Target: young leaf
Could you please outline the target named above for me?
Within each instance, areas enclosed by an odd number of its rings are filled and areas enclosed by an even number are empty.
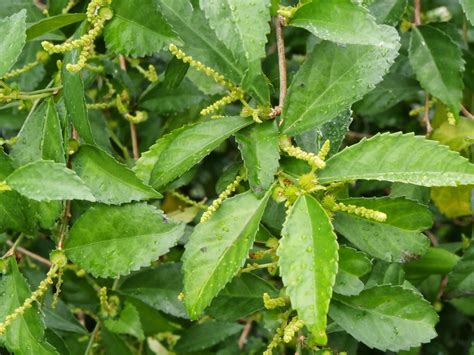
[[[74,13],[72,14],[63,14],[46,18],[35,23],[29,27],[26,31],[27,41],[30,41],[47,33],[52,32],[63,27],[82,21],[86,19],[86,15],[82,13]]]
[[[118,319],[108,319],[104,321],[105,327],[110,331],[117,334],[125,334],[130,335],[138,339],[143,341],[145,337],[140,320],[139,314],[136,308],[130,303],[126,302],[123,309],[120,314]]]
[[[120,293],[132,298],[140,301],[152,307],[165,313],[170,314],[176,317],[188,318],[183,303],[178,297],[183,287],[182,280],[181,267],[181,263],[167,263],[160,265],[156,268],[140,271],[126,278],[120,288]]]
[[[24,314],[20,316],[8,327],[4,336],[0,337],[0,343],[4,344],[11,353],[20,354],[51,355],[58,354],[56,350],[44,340],[44,331],[45,327],[37,306],[33,303],[32,308],[27,309]],[[27,298],[31,296],[31,291],[26,281],[20,272],[18,266],[14,257],[10,257],[7,262],[8,271],[0,278],[0,319],[4,320],[6,316],[12,314],[16,309],[22,305]]]
[[[111,21],[106,25],[104,35],[107,48],[112,52],[135,57],[141,57],[158,52],[171,43],[179,43],[180,41],[170,27],[166,22],[156,6],[156,0],[141,0],[139,4],[126,0],[113,0],[112,5],[114,15]]]
[[[466,249],[462,257],[455,266],[453,271],[449,275],[449,281],[446,290],[450,297],[465,297],[474,295],[474,243],[471,242],[470,246]]]
[[[271,191],[267,192],[265,197],[258,199],[251,191],[226,199],[221,207],[205,222],[196,226],[188,242],[183,256],[184,290],[186,308],[191,319],[197,319],[220,291],[237,273],[245,262],[248,252],[252,245],[262,216]]]
[[[389,42],[385,43],[387,39],[386,34],[387,27],[377,25],[374,19],[366,8],[349,0],[336,0],[332,1],[318,0],[314,0],[299,8],[293,15],[289,24],[292,26],[304,28],[312,33],[316,36],[322,39],[344,44],[350,44],[371,45],[381,47],[392,47],[391,38],[388,38]]]
[[[17,140],[11,151],[11,155],[16,165],[21,166],[39,160],[51,160],[60,163],[65,163],[65,156],[64,145],[61,126],[56,108],[53,100],[49,99],[29,114],[18,135]]]
[[[2,33],[2,39],[0,42],[0,79],[10,70],[10,68],[14,65],[21,53],[26,41],[26,10],[21,10],[21,11],[9,17],[0,20],[0,33]]]
[[[86,145],[82,145],[80,149],[73,157],[72,164],[73,169],[89,188],[98,201],[107,204],[120,204],[163,197],[157,192],[150,187],[142,183],[128,167],[118,162],[111,156],[97,147]]]
[[[210,321],[201,324],[197,324],[185,331],[173,349],[179,353],[185,353],[203,350],[209,348],[234,334],[241,332],[243,328],[241,324]]]
[[[334,286],[334,292],[340,294],[347,296],[358,295],[364,288],[364,283],[358,278],[370,272],[372,265],[371,260],[363,253],[348,247],[341,247],[339,250],[339,262],[338,264],[339,268]]]
[[[409,50],[409,56],[411,65],[415,73],[423,88],[449,106],[453,114],[457,115],[460,109],[463,92],[463,85],[462,74],[464,70],[464,63],[461,50],[455,42],[443,31],[433,26],[428,25],[415,27],[412,32]]]
[[[417,293],[399,286],[380,286],[367,289],[357,296],[350,297],[336,296],[330,306],[329,314],[336,323],[356,339],[371,348],[375,348],[384,351],[388,350],[396,352],[418,346],[429,341],[437,335],[434,327],[438,320],[438,316],[430,304]]]
[[[92,207],[77,220],[71,230],[65,244],[66,255],[76,264],[96,276],[103,277],[116,277],[120,275],[125,275],[144,266],[157,259],[175,245],[182,236],[184,231],[184,225],[172,223],[157,209],[151,205],[141,204],[131,204],[122,206],[100,206]]]
[[[460,0],[460,2],[463,8],[464,14],[465,12],[467,19],[472,23],[470,24],[474,25],[474,2],[473,4],[472,0]]]
[[[24,196],[33,200],[41,201],[80,200],[85,200],[94,202],[95,198],[89,189],[79,177],[71,170],[67,168],[64,164],[56,163],[52,161],[37,161],[32,163],[25,165],[15,171],[6,178],[7,184]]]
[[[200,0],[200,5],[209,21],[210,25],[214,30],[221,41],[229,48],[233,55],[239,63],[241,67],[248,68],[242,85],[245,90],[249,88],[251,84],[258,85],[258,82],[265,84],[265,79],[261,67],[261,59],[265,57],[265,45],[267,41],[267,36],[270,31],[269,23],[271,18],[270,17],[269,1],[239,0],[226,0],[224,6],[221,0]]]
[[[202,122],[182,127],[161,138],[152,146],[148,152],[143,153],[142,157],[138,160],[135,169],[137,176],[158,190],[190,169],[221,144],[226,139],[236,132],[252,123],[249,119],[238,117],[227,117],[216,120]]]
[[[237,61],[230,50],[221,42],[214,31],[209,25],[202,11],[188,0],[177,1],[173,0],[158,0],[159,7],[166,19],[173,29],[184,42],[184,51],[206,65],[216,70],[230,80],[239,85],[246,74],[248,68]],[[267,85],[263,86],[263,91],[261,85],[252,85],[251,90],[261,102],[269,102]]]
[[[212,302],[206,312],[214,318],[223,321],[235,321],[259,310],[263,309],[263,294],[266,293],[273,297],[278,297],[278,290],[261,278],[251,273],[245,273],[238,277],[234,278],[232,282],[227,285]]]
[[[361,199],[348,199],[340,201],[346,204],[361,206],[383,212],[387,215],[387,220],[383,222],[377,222],[343,212],[336,213],[334,223],[335,229],[358,248],[373,256],[386,261],[403,263],[419,257],[427,251],[429,246],[429,239],[419,232],[432,226],[432,215],[426,207],[413,201],[402,198],[385,198]]]
[[[95,142],[90,123],[84,95],[84,84],[80,73],[71,73],[66,69],[67,63],[76,64],[78,60],[80,53],[79,49],[75,49],[65,54],[61,72],[63,87],[63,94],[64,100],[70,121],[72,122],[82,140],[88,144],[94,145]],[[83,24],[77,34],[79,34],[85,29]]]
[[[278,170],[279,164],[278,162],[280,157],[278,141],[279,134],[276,122],[269,122],[257,125],[253,125],[237,133],[236,137],[247,171],[250,186],[257,196],[262,196],[274,181],[274,176]]]
[[[285,222],[278,251],[280,272],[293,308],[297,310],[298,315],[318,343],[323,344],[327,342],[326,328],[327,314],[338,267],[338,244],[329,217],[318,201],[308,194],[299,198],[291,209]]]
[[[289,89],[286,103],[282,115],[284,133],[292,135],[306,131],[319,126],[345,111],[355,102],[359,100],[377,84],[388,70],[398,53],[399,44],[397,31],[385,26],[383,31],[387,39],[383,46],[362,45],[352,44],[343,47],[329,42],[323,42],[315,47],[309,57],[296,74]]]
[[[425,186],[450,186],[474,184],[474,165],[458,154],[433,141],[427,140],[423,137],[411,134],[393,133],[386,133],[373,136],[345,149],[328,160],[326,168],[320,171],[318,175],[321,183],[330,183],[339,181],[368,180],[381,180],[408,183]]]

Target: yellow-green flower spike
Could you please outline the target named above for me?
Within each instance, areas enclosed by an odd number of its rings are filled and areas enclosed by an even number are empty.
[[[216,112],[227,105],[232,103],[233,102],[244,99],[243,98],[244,94],[242,90],[238,88],[236,88],[230,92],[227,96],[225,96],[207,107],[201,110],[200,114],[205,116]]]
[[[203,223],[207,221],[212,215],[220,206],[237,188],[242,180],[242,176],[238,175],[233,182],[229,184],[226,188],[218,197],[207,209],[204,213],[201,218],[200,223]]]
[[[53,264],[47,274],[45,279],[41,281],[37,289],[32,293],[30,297],[25,300],[21,306],[15,309],[13,313],[7,315],[3,323],[0,323],[0,335],[3,335],[14,320],[23,315],[25,311],[32,307],[33,303],[38,300],[48,291],[49,285],[53,284],[53,279],[57,276],[58,270],[58,265]]]
[[[186,55],[186,53],[180,49],[174,44],[169,44],[169,51],[178,59],[185,63],[189,63],[190,66],[203,73],[207,76],[211,78],[217,83],[222,85],[232,90],[235,88],[235,85],[229,81],[226,80],[224,76],[212,68],[208,67],[199,61],[195,60],[190,56]]]
[[[323,169],[327,164],[317,155],[312,153],[306,152],[300,148],[292,145],[291,140],[286,136],[282,136],[280,139],[280,148],[290,156],[300,160],[304,160],[314,169]]]
[[[326,140],[318,153],[318,157],[322,160],[324,161],[329,153],[330,149],[330,141],[328,140]]]
[[[3,192],[11,191],[13,189],[4,181],[2,182],[0,182],[0,193]]]
[[[449,125],[455,126],[456,124],[456,120],[454,114],[452,112],[448,112],[447,115],[447,120]]]
[[[176,191],[173,191],[171,194],[178,199],[183,202],[191,206],[197,207],[203,209],[207,209],[207,207],[204,203],[195,201],[190,198],[187,196]]]
[[[366,208],[361,206],[349,205],[343,204],[345,203],[336,202],[334,195],[326,195],[323,200],[323,204],[326,208],[332,212],[344,212],[356,215],[360,217],[376,221],[377,222],[385,222],[387,219],[387,215],[383,212],[378,211]]]
[[[302,189],[303,189],[308,192],[312,192],[318,189],[318,180],[316,176],[313,172],[310,172],[299,177],[298,182]]]
[[[146,121],[149,117],[148,113],[145,111],[136,111],[134,116],[133,114],[127,113],[125,116],[128,121],[134,124],[138,124]]]
[[[282,323],[280,327],[277,329],[275,334],[267,348],[263,353],[263,355],[272,355],[273,351],[274,347],[275,348],[282,342],[285,328],[286,328],[288,315],[285,315],[285,318]]]
[[[19,76],[31,70],[40,64],[38,61],[34,61],[36,62],[29,63],[22,67],[11,71],[5,74],[2,79],[5,80],[11,79],[15,77]]]
[[[100,307],[102,314],[106,317],[113,317],[117,315],[118,311],[119,303],[120,303],[118,297],[114,296],[107,297],[107,288],[103,287],[98,290],[98,294],[100,303]]]
[[[269,310],[281,307],[283,307],[286,305],[286,301],[284,297],[271,298],[269,294],[268,293],[264,293],[262,297],[263,298],[264,306],[265,308]]]
[[[298,331],[304,326],[304,322],[301,320],[296,316],[295,316],[286,327],[285,327],[283,336],[283,340],[285,343],[289,343],[293,338]]]

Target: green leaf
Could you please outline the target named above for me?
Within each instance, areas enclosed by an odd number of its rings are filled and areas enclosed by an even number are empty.
[[[95,142],[91,126],[88,115],[84,93],[84,84],[80,73],[71,73],[66,69],[67,63],[76,64],[79,58],[80,52],[77,48],[65,54],[61,72],[62,73],[63,93],[64,100],[70,121],[72,122],[82,140],[88,144],[94,145]],[[74,36],[77,37],[84,31],[85,28],[84,23]]]
[[[149,264],[157,259],[175,245],[182,236],[184,231],[184,225],[172,223],[157,209],[151,205],[141,204],[131,204],[122,206],[96,206],[91,208],[76,221],[71,230],[65,244],[66,255],[80,267],[98,277],[114,277],[127,274]]]
[[[170,314],[176,317],[188,318],[183,303],[178,297],[183,288],[182,280],[181,267],[181,263],[168,263],[162,264],[155,268],[141,271],[134,274],[127,278],[121,285],[119,292],[132,298],[137,299],[150,306],[165,313]]]
[[[409,59],[417,78],[420,82],[423,88],[449,106],[453,114],[457,115],[460,109],[463,93],[463,85],[462,74],[464,70],[464,63],[461,50],[455,42],[443,31],[433,26],[428,25],[415,27],[412,32],[409,50]]]
[[[2,233],[7,230],[30,233],[35,229],[35,222],[32,220],[27,200],[14,191],[8,191],[0,193],[0,230]],[[10,157],[0,148],[0,181],[2,181],[14,171]]]
[[[158,114],[178,113],[200,105],[205,100],[206,96],[193,85],[189,80],[185,79],[176,87],[169,88],[165,82],[159,84],[145,94],[140,101],[140,107]]]
[[[38,305],[34,304],[14,321],[8,328],[4,336],[0,337],[0,343],[3,343],[11,353],[29,355],[45,355],[58,354],[56,350],[44,340],[44,333],[45,327],[37,306]],[[16,309],[22,305],[27,298],[31,296],[31,291],[26,281],[20,272],[14,257],[8,259],[7,273],[2,276],[0,280],[0,319],[4,320],[6,316],[12,314]]]
[[[111,156],[97,147],[86,145],[82,145],[78,152],[74,156],[72,162],[72,168],[90,189],[98,202],[109,204],[120,204],[163,197],[162,195],[140,181],[140,179],[126,166],[118,162]]]
[[[199,162],[226,139],[236,132],[252,123],[249,119],[238,117],[226,117],[218,120],[206,121],[182,127],[161,138],[152,146],[148,152],[143,153],[141,157],[137,162],[135,169],[137,176],[145,182],[149,182],[154,188],[159,189],[183,174]]]
[[[417,280],[422,279],[434,274],[437,275],[447,275],[454,267],[460,258],[457,255],[447,250],[440,247],[430,247],[428,251],[418,260],[406,264],[403,266],[409,280]]]
[[[387,133],[376,135],[368,139],[364,139],[358,143],[345,149],[328,160],[326,168],[320,171],[318,175],[321,183],[329,183],[342,181],[365,180],[376,180],[408,183],[425,186],[450,186],[474,184],[474,166],[466,159],[433,141],[427,140],[423,137],[410,134],[403,134],[399,132],[391,134]]]
[[[356,104],[355,108],[359,114],[366,115],[373,115],[381,113],[391,108],[400,102],[416,96],[420,89],[417,81],[397,73],[390,73],[384,77],[383,81],[364,97],[363,100]]]
[[[18,135],[17,140],[11,151],[11,155],[18,167],[38,160],[51,160],[61,164],[66,162],[61,126],[56,108],[53,100],[50,98],[29,114]]]
[[[193,352],[209,348],[219,343],[229,337],[242,331],[243,325],[232,323],[209,321],[201,324],[196,324],[184,332],[174,348],[178,353],[184,353]]]
[[[382,23],[393,26],[397,25],[403,15],[405,11],[407,6],[408,0],[376,0],[368,5],[368,8],[373,15],[375,16],[377,23]]]
[[[278,297],[278,290],[261,278],[251,273],[245,273],[238,277],[234,278],[232,282],[227,285],[212,302],[206,312],[214,318],[223,321],[234,321],[247,316],[264,308],[263,299],[263,294],[266,293],[273,297]]]
[[[267,193],[265,197],[259,199],[249,191],[225,200],[221,207],[205,222],[196,226],[188,242],[183,256],[184,288],[186,308],[191,319],[197,319],[220,291],[238,272],[245,262],[248,252],[252,245],[271,191]]]
[[[359,278],[371,271],[372,266],[372,262],[364,253],[348,247],[341,247],[339,250],[339,262],[338,264],[339,268],[334,287],[334,292],[337,293],[348,296],[357,295],[364,289],[364,283]]]
[[[327,40],[339,43],[348,44],[371,45],[379,47],[385,47],[392,48],[393,45],[391,37],[387,37],[387,31],[388,27],[378,25],[367,9],[360,5],[356,4],[349,0],[325,1],[327,0],[314,0],[299,8],[293,15],[289,24],[292,26],[304,28],[323,40]]]
[[[261,59],[265,57],[265,47],[270,29],[269,23],[271,19],[270,14],[269,1],[239,0],[225,0],[224,4],[221,0],[200,0],[200,6],[208,19],[211,27],[216,33],[220,40],[229,48],[233,55],[242,67],[248,69],[242,85],[245,91],[253,84],[257,86],[259,82],[265,84],[265,80],[261,66]],[[264,86],[261,90],[265,90]],[[269,95],[267,91],[266,96]]]
[[[143,57],[158,52],[171,43],[179,43],[179,40],[158,10],[155,0],[141,0],[139,4],[126,0],[114,0],[111,6],[114,12],[114,16],[110,22],[106,24],[104,35],[107,48],[110,52],[136,57]]]
[[[383,75],[387,72],[398,53],[399,44],[398,35],[394,29],[385,26],[383,32],[387,38],[386,45],[382,46],[363,45],[351,44],[343,47],[330,42],[323,42],[315,46],[314,50],[296,74],[290,87],[282,115],[284,133],[292,135],[306,131],[321,125],[347,110],[352,104],[360,99],[382,80]]]
[[[429,341],[437,335],[434,327],[438,320],[438,316],[429,303],[418,294],[399,286],[381,286],[371,288],[356,296],[351,297],[339,296],[332,303],[329,313],[332,319],[349,334],[369,347],[384,351],[388,350],[396,352],[418,346]]]
[[[236,138],[247,170],[247,175],[251,188],[257,196],[262,196],[274,181],[275,175],[279,167],[279,160],[280,156],[278,143],[279,135],[278,128],[275,121],[270,121],[260,124],[251,126],[243,130],[236,134]]]
[[[120,314],[118,319],[108,319],[104,321],[105,327],[110,331],[117,334],[126,334],[135,337],[140,340],[144,340],[145,337],[140,320],[139,314],[136,308],[130,303],[126,302]]]
[[[38,21],[44,17],[40,9],[32,2],[28,0],[16,0],[14,1],[4,1],[0,3],[0,17],[4,17],[11,16],[18,12],[22,10],[26,10],[27,19],[26,19],[28,23]]]
[[[233,55],[231,51],[221,42],[214,31],[210,26],[203,13],[198,6],[193,6],[189,0],[176,1],[174,0],[158,0],[159,6],[168,23],[183,41],[184,45],[183,50],[195,59],[214,69],[236,84],[240,84],[246,74],[248,68],[240,64]],[[262,88],[257,82],[258,86],[252,85],[251,90],[261,102],[269,102],[267,85]]]
[[[21,11],[7,18],[0,19],[0,33],[2,33],[2,39],[0,42],[0,78],[4,76],[16,62],[21,53],[26,41],[26,10],[21,10]]]
[[[297,311],[300,318],[319,344],[325,344],[327,340],[326,332],[327,314],[338,267],[338,245],[334,231],[328,215],[316,199],[308,195],[304,195],[298,199],[290,211],[283,227],[282,236],[278,250],[280,272],[293,308]]]
[[[90,201],[94,202],[95,198],[89,189],[79,177],[71,170],[67,168],[64,164],[56,163],[52,161],[37,161],[32,163],[25,165],[16,170],[6,178],[7,184],[24,196],[33,200],[40,201],[80,200]]]
[[[86,15],[83,13],[75,13],[71,14],[65,14],[49,17],[41,20],[35,23],[28,27],[26,31],[26,40],[30,41],[47,33],[52,32],[63,27],[82,21],[86,20]]]
[[[471,242],[470,246],[466,249],[463,256],[458,262],[451,273],[449,275],[449,280],[446,289],[447,294],[451,297],[472,297],[474,294],[474,243]]]
[[[393,198],[384,197],[371,199],[355,198],[340,201],[346,204],[361,206],[386,213],[388,219],[384,222],[377,222],[343,212],[336,213],[334,223],[335,229],[358,248],[375,257],[386,261],[403,263],[419,257],[429,249],[429,239],[420,232],[431,227],[432,223],[432,216],[427,207],[403,198]]]
[[[460,0],[463,10],[466,15],[466,16],[471,23],[473,26],[474,24],[474,2],[473,4],[472,0]]]

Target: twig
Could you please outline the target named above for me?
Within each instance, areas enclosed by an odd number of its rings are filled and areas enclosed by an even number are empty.
[[[461,111],[465,117],[470,118],[468,119],[474,120],[474,115],[468,111],[466,107],[462,105],[461,106]]]
[[[24,248],[20,247],[16,247],[14,250],[20,254],[30,257],[30,258],[39,262],[49,267],[52,265],[50,261],[36,254],[35,254],[28,250]],[[13,247],[14,243],[9,240],[5,241],[9,246]]]
[[[251,330],[253,320],[252,319],[248,319],[240,336],[238,341],[239,349],[242,350],[247,342],[247,339],[249,334]]]
[[[71,202],[69,199],[66,203],[61,221],[60,233],[58,243],[58,249],[63,249],[64,247],[64,243],[67,229],[71,215]]]
[[[414,22],[415,26],[417,26],[421,25],[421,0],[414,0],[414,5],[415,9],[414,16]]]
[[[130,129],[132,145],[133,156],[134,160],[138,160],[139,156],[137,133],[136,127],[134,123],[130,122]],[[127,69],[126,59],[123,55],[119,55],[119,63],[121,70],[126,71]]]
[[[101,323],[97,322],[92,332],[86,349],[84,353],[86,355],[92,354],[92,348],[94,344],[96,338],[100,328],[100,324]]]
[[[429,114],[430,110],[429,105],[429,95],[430,94],[426,93],[425,98],[424,108],[423,121],[425,123],[426,127],[426,135],[428,136],[432,133],[433,129],[431,124]]]
[[[275,117],[281,114],[283,108],[287,93],[287,72],[285,51],[285,47],[283,31],[283,27],[285,20],[282,16],[278,16],[275,20],[275,25],[277,42],[278,60],[279,68],[280,88],[279,103],[278,107],[274,108],[269,116]]]
[[[14,255],[15,251],[15,250],[21,241],[24,237],[24,234],[21,234],[13,244],[10,240],[9,242],[11,242],[6,244],[10,246],[10,249],[3,255],[2,259],[4,259],[13,255]]]
[[[437,246],[439,245],[439,242],[435,234],[432,232],[428,230],[426,230],[425,233],[429,238],[431,241],[432,245],[436,247]]]

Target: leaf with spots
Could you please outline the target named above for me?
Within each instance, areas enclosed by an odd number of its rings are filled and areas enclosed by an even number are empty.
[[[196,226],[187,244],[183,258],[185,304],[189,315],[193,319],[197,319],[214,298],[237,273],[244,264],[257,232],[259,228],[259,224],[271,191],[259,200],[252,192],[248,191],[225,200],[221,207],[211,216],[209,220]]]
[[[338,244],[329,217],[318,201],[308,194],[299,198],[291,209],[285,222],[278,251],[280,272],[293,308],[297,311],[300,318],[319,344],[326,344],[327,340],[326,330],[327,314],[338,269]]]
[[[2,39],[0,42],[0,79],[5,75],[16,62],[21,53],[26,41],[26,10],[23,9],[19,12],[8,17],[0,20],[0,33],[2,33]]]

